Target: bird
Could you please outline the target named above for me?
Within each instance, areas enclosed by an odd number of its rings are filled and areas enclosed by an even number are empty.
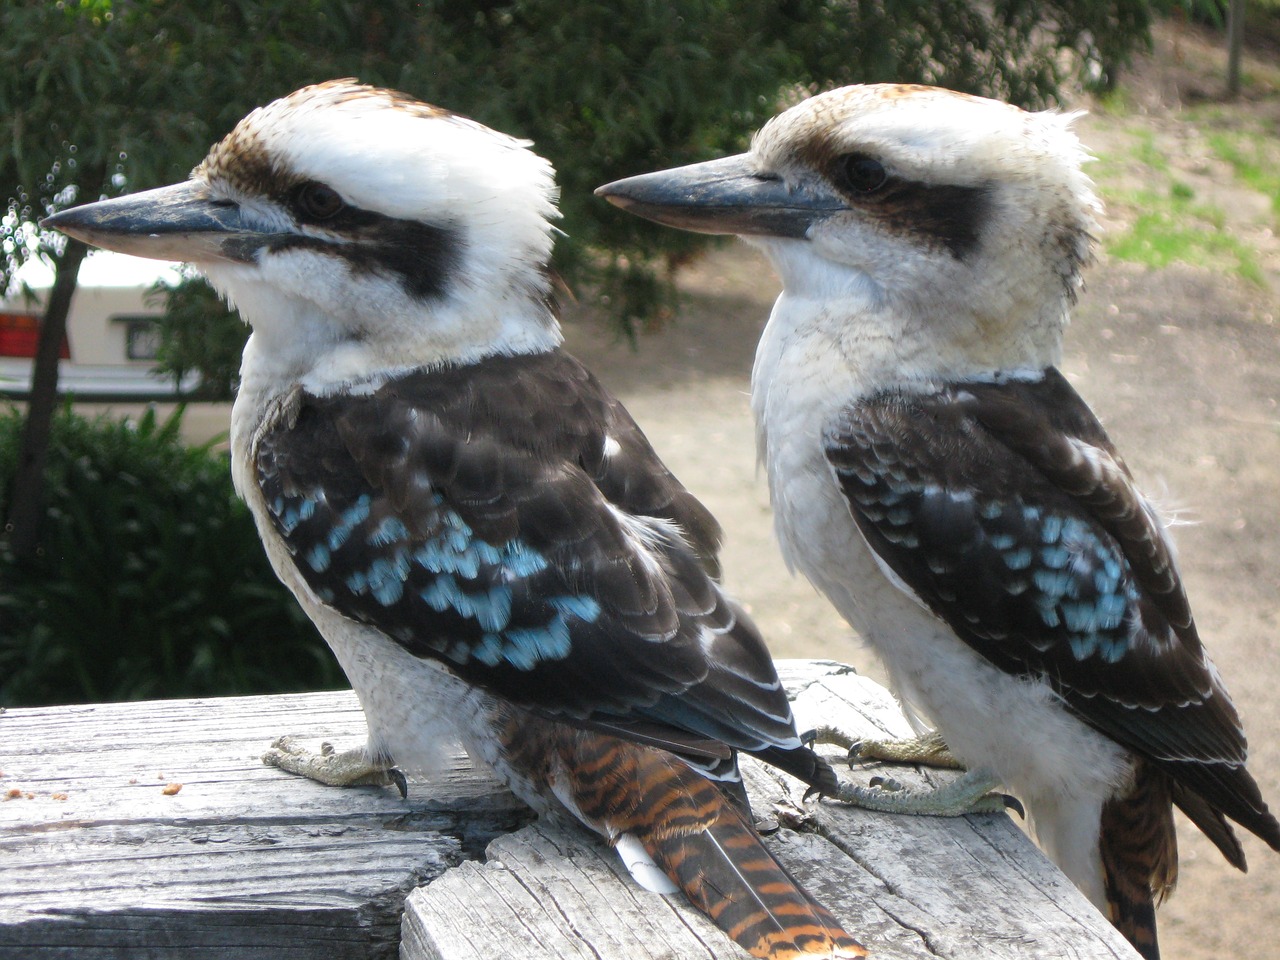
[[[681,230],[740,236],[770,260],[783,286],[759,341],[752,374],[751,402],[781,550],[876,650],[926,749],[941,740],[968,772],[956,797],[937,798],[878,791],[881,808],[940,813],[1001,783],[1024,802],[1042,848],[1148,960],[1159,957],[1154,908],[1175,886],[1178,860],[1172,808],[1179,807],[1237,868],[1247,867],[1231,820],[1280,851],[1280,828],[1247,768],[1246,738],[1236,709],[1197,632],[1165,518],[1143,493],[1097,417],[1060,371],[1063,336],[1093,253],[1100,206],[1083,165],[1089,156],[1071,127],[1078,114],[1027,111],[999,101],[923,85],[866,83],[820,93],[781,112],[758,130],[747,153],[607,183],[596,193],[626,211]],[[902,744],[871,756],[921,755]]]
[[[737,769],[739,750],[768,761],[823,793],[835,790],[836,775],[799,737],[784,689],[759,631],[717,580],[720,526],[668,470],[622,404],[562,346],[551,265],[558,197],[552,166],[525,142],[405,94],[344,79],[308,86],[249,112],[179,184],[62,210],[43,224],[98,246],[145,257],[191,261],[251,326],[230,425],[233,484],[251,510],[274,570],[318,628],[353,686],[369,726],[368,742],[356,750],[313,754],[284,739],[267,756],[274,765],[333,784],[380,783],[438,769],[451,744],[459,743],[538,813],[571,818],[616,845],[639,880],[662,893],[678,889],[751,954],[769,958],[847,958],[866,954],[829,911],[802,890],[760,841]]]

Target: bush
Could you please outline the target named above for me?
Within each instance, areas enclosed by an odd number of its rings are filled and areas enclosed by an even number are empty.
[[[163,308],[164,312],[158,321],[160,341],[155,370],[171,377],[178,384],[190,371],[199,371],[201,383],[196,396],[202,401],[231,401],[238,389],[241,358],[250,330],[236,311],[226,306],[215,291],[189,267],[183,266],[185,279],[175,284],[159,279],[147,293],[148,305]]]
[[[0,706],[168,697],[276,692],[342,686],[342,675],[322,639],[270,568],[247,508],[233,494],[226,457],[208,445],[189,449],[178,438],[181,411],[161,423],[152,411],[135,423],[85,418],[65,409],[55,418],[47,471],[41,548],[34,562],[20,565],[0,547]],[[0,415],[0,491],[7,490],[15,470],[22,415],[12,409]]]

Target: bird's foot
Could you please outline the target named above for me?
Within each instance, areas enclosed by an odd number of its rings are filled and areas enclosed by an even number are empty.
[[[337,753],[329,742],[322,743],[318,753],[303,746],[293,737],[285,736],[276,740],[261,758],[264,764],[331,786],[395,786],[403,799],[407,796],[407,781],[403,773],[393,766],[372,760],[365,749],[359,747]]]
[[[940,734],[934,732],[918,737],[895,739],[865,739],[853,741],[848,744],[850,762],[882,761],[886,762],[918,764],[943,769],[964,769],[963,765],[954,757]]]
[[[835,798],[852,805],[881,812],[915,815],[952,817],[973,813],[997,813],[1012,809],[1022,816],[1026,816],[1022,804],[1014,797],[993,791],[1001,782],[986,770],[971,770],[944,786],[926,790],[905,789],[897,781],[882,777],[873,778],[868,787],[842,782]]]

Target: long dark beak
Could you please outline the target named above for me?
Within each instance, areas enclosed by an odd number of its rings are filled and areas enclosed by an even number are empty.
[[[240,263],[254,262],[254,252],[272,236],[244,225],[238,205],[208,199],[203,183],[187,182],[67,209],[45,218],[41,224],[98,247],[145,258],[191,262],[226,261]]]
[[[595,193],[627,211],[662,224],[694,232],[803,238],[812,224],[846,207],[835,194],[815,194],[789,189],[780,178],[759,173],[745,154],[623,179],[597,188]]]

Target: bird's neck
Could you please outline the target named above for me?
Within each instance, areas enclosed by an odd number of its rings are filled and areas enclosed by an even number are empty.
[[[1045,316],[1010,318],[979,312],[901,310],[900,305],[855,298],[815,301],[784,292],[775,304],[757,354],[756,380],[763,381],[782,376],[810,378],[835,385],[847,396],[868,394],[879,390],[949,382],[994,379],[1042,369],[1060,362],[1062,329],[1066,318],[1047,310]]]
[[[984,381],[1038,376],[1045,367],[1058,364],[1061,319],[1046,318],[1044,329],[1030,333],[1011,322],[1006,330],[983,329],[974,317],[961,324],[953,317],[902,315],[893,311],[892,304],[857,297],[815,300],[784,292],[777,300],[758,347],[752,378],[752,402],[761,461],[770,464],[790,445],[811,453],[819,446],[822,430],[841,409],[858,399],[886,390],[932,391],[949,382]]]
[[[809,242],[776,241],[760,244],[783,280],[784,291],[775,305],[759,354],[776,353],[815,371],[831,366],[856,394],[919,383],[988,379],[1059,363],[1071,292],[1057,272],[1011,256],[978,263],[935,257],[912,256],[905,249],[897,259],[886,254],[857,267],[817,255]]]

